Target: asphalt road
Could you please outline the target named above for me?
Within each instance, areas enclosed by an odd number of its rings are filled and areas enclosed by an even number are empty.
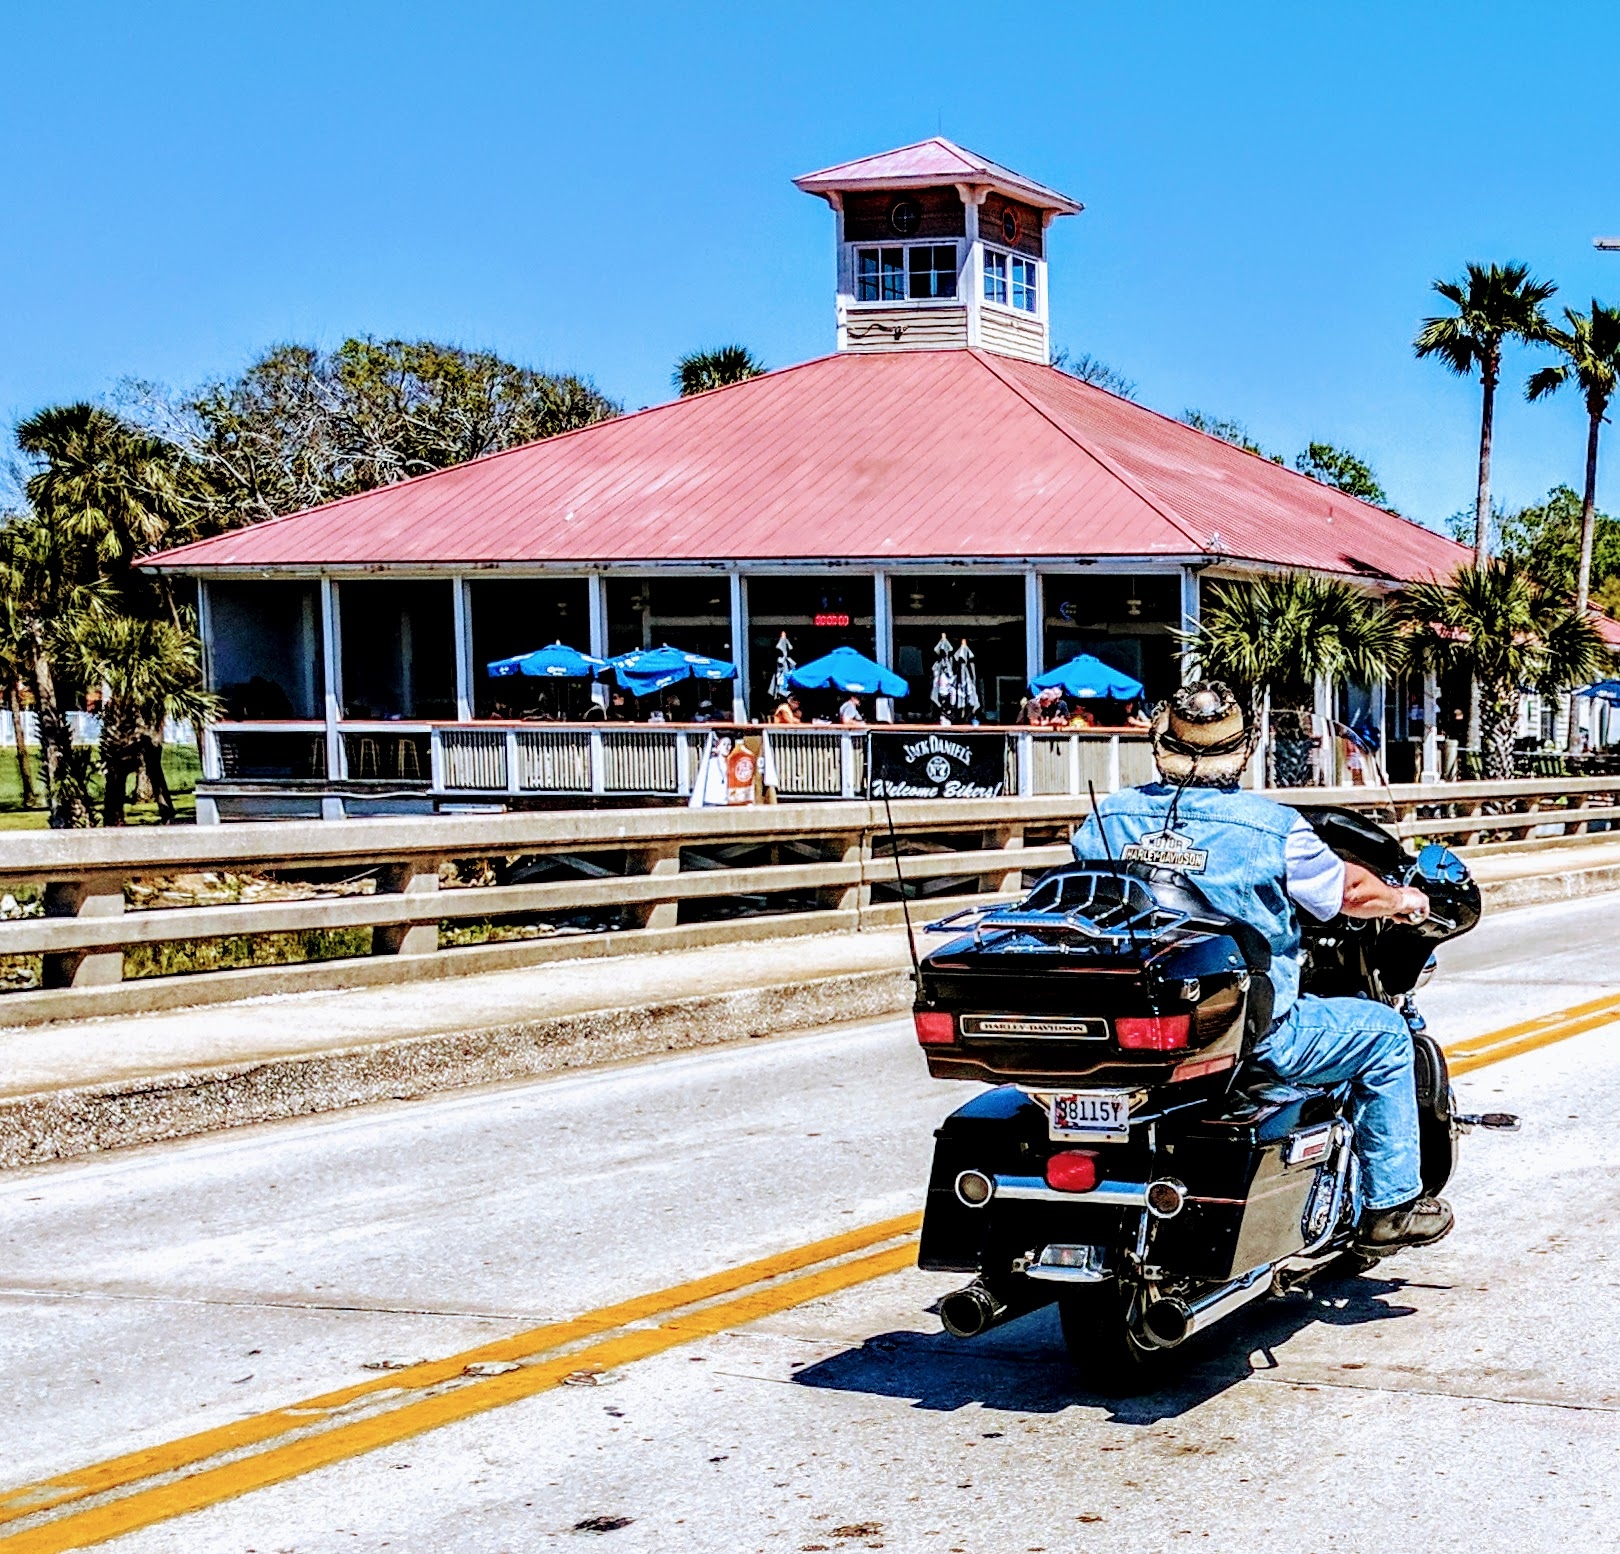
[[[1183,1384],[1151,1400],[1112,1405],[1083,1391],[1066,1365],[1053,1317],[1040,1313],[965,1345],[941,1337],[929,1307],[956,1279],[904,1270],[648,1349],[528,1396],[120,1537],[126,1551],[527,1551],[604,1538],[613,1550],[891,1549],[947,1551],[1509,1549],[1610,1548],[1620,1527],[1616,1224],[1620,1201],[1606,1146],[1620,1122],[1620,1060],[1611,1026],[1482,1069],[1459,1082],[1465,1109],[1512,1108],[1526,1116],[1520,1135],[1473,1135],[1451,1192],[1461,1224],[1449,1241],[1363,1278],[1253,1307],[1205,1341]],[[935,1124],[970,1088],[929,1081],[902,1022],[796,1036],[614,1070],[312,1119],[0,1177],[0,1485],[22,1487],[357,1383],[386,1387],[399,1366],[462,1351],[917,1209]],[[1620,992],[1612,897],[1502,915],[1451,951],[1423,1003],[1446,1043]],[[0,1524],[0,1551],[56,1545]],[[639,1343],[656,1319],[627,1324]]]

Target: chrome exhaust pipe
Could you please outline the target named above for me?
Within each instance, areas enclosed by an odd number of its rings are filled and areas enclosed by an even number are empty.
[[[939,1314],[945,1331],[956,1339],[973,1338],[1012,1315],[1011,1306],[978,1279],[971,1284],[947,1295],[940,1301]]]
[[[1252,1269],[1238,1278],[1190,1302],[1176,1297],[1165,1297],[1155,1301],[1143,1312],[1136,1329],[1138,1338],[1146,1344],[1159,1349],[1174,1348],[1244,1306],[1268,1293],[1276,1265],[1269,1263]]]

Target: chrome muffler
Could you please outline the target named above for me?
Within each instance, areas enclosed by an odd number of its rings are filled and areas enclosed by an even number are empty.
[[[938,1307],[942,1325],[947,1333],[959,1339],[975,1337],[993,1327],[1026,1314],[1052,1302],[1056,1298],[1057,1290],[1035,1286],[1025,1288],[1022,1280],[1015,1281],[1011,1298],[999,1293],[981,1278],[943,1297]]]
[[[1012,1313],[1010,1306],[981,1281],[976,1280],[970,1285],[946,1295],[940,1302],[939,1313],[944,1330],[954,1338],[963,1339],[974,1337],[1008,1318]]]
[[[1176,1297],[1163,1297],[1150,1304],[1142,1314],[1135,1327],[1136,1337],[1145,1345],[1161,1349],[1173,1348],[1251,1302],[1268,1294],[1277,1265],[1268,1263],[1250,1270],[1238,1278],[1192,1301],[1186,1301]]]

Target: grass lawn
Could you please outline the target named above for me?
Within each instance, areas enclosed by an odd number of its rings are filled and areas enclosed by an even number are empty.
[[[45,828],[47,817],[43,808],[24,809],[21,804],[21,789],[14,746],[0,751],[0,831]],[[163,760],[164,768],[175,802],[179,823],[193,823],[195,810],[193,790],[200,773],[200,758],[194,745],[165,746]],[[158,820],[156,806],[152,804],[130,804],[125,811],[129,824],[153,824]],[[99,821],[102,785],[99,769],[91,785],[94,812]],[[37,792],[44,793],[38,749],[32,749],[31,753]]]

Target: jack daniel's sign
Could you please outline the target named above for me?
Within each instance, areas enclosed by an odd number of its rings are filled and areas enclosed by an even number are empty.
[[[969,799],[1001,797],[1006,791],[1006,737],[1001,734],[972,733],[949,728],[915,732],[875,732],[869,737],[870,797],[897,799]]]

